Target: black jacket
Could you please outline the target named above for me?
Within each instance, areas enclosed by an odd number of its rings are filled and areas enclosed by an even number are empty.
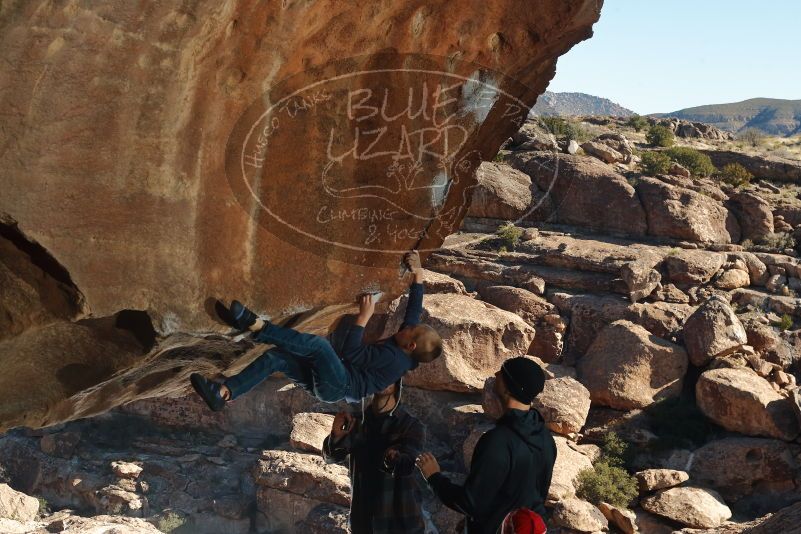
[[[421,505],[422,497],[416,477],[415,459],[421,453],[425,438],[425,429],[421,422],[399,407],[392,413],[376,415],[370,409],[365,412],[364,424],[359,420],[353,431],[338,442],[334,442],[329,434],[323,443],[323,455],[328,462],[342,462],[349,456],[349,468],[352,492],[350,520],[352,534],[394,534],[417,533],[421,534],[425,531]],[[385,463],[386,451],[392,447],[400,453],[398,460],[390,464]]]
[[[480,438],[473,456],[469,474],[463,487],[452,483],[440,472],[427,479],[433,491],[444,504],[466,516],[468,534],[495,534],[507,514],[514,509],[525,507],[545,516],[544,503],[547,497],[556,456],[556,444],[542,417],[534,408],[527,412],[512,409],[498,421],[495,427]]]

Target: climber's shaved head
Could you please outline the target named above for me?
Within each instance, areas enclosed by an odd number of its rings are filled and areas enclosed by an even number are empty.
[[[424,363],[432,362],[440,356],[442,352],[442,339],[435,329],[428,325],[422,324],[407,326],[399,331],[394,337],[396,343],[414,359],[419,362]]]

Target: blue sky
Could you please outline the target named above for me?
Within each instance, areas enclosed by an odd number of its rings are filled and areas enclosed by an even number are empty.
[[[698,105],[734,102],[756,97],[801,99],[801,0],[605,0],[600,20],[594,27],[594,36],[576,46],[558,60],[556,75],[548,89],[557,92],[582,92],[608,98],[641,114],[672,111]]]

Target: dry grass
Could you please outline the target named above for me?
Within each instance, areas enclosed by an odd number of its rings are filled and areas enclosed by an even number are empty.
[[[737,140],[720,142],[715,146],[722,150],[733,150],[752,155],[769,155],[797,160],[801,160],[801,135],[790,137],[784,137],[770,136],[766,135],[763,143],[758,147],[753,147],[743,141]]]

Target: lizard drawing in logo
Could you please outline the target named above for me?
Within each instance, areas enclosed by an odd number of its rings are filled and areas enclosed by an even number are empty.
[[[328,161],[321,174],[322,186],[326,193],[334,198],[365,199],[379,200],[385,202],[400,212],[419,220],[421,227],[431,227],[434,221],[439,221],[438,233],[451,231],[461,219],[462,214],[469,204],[470,196],[475,187],[474,183],[461,188],[459,201],[446,202],[452,191],[471,178],[481,161],[481,153],[476,149],[460,155],[457,150],[450,156],[441,157],[433,166],[436,171],[432,177],[432,170],[426,168],[420,160],[406,157],[393,157],[387,167],[383,182],[353,186],[346,170],[344,175],[339,174],[342,168],[342,159]],[[420,194],[427,196],[428,202],[409,203],[409,195]],[[413,211],[413,207],[420,207],[418,211]],[[447,234],[439,236],[444,238]]]

